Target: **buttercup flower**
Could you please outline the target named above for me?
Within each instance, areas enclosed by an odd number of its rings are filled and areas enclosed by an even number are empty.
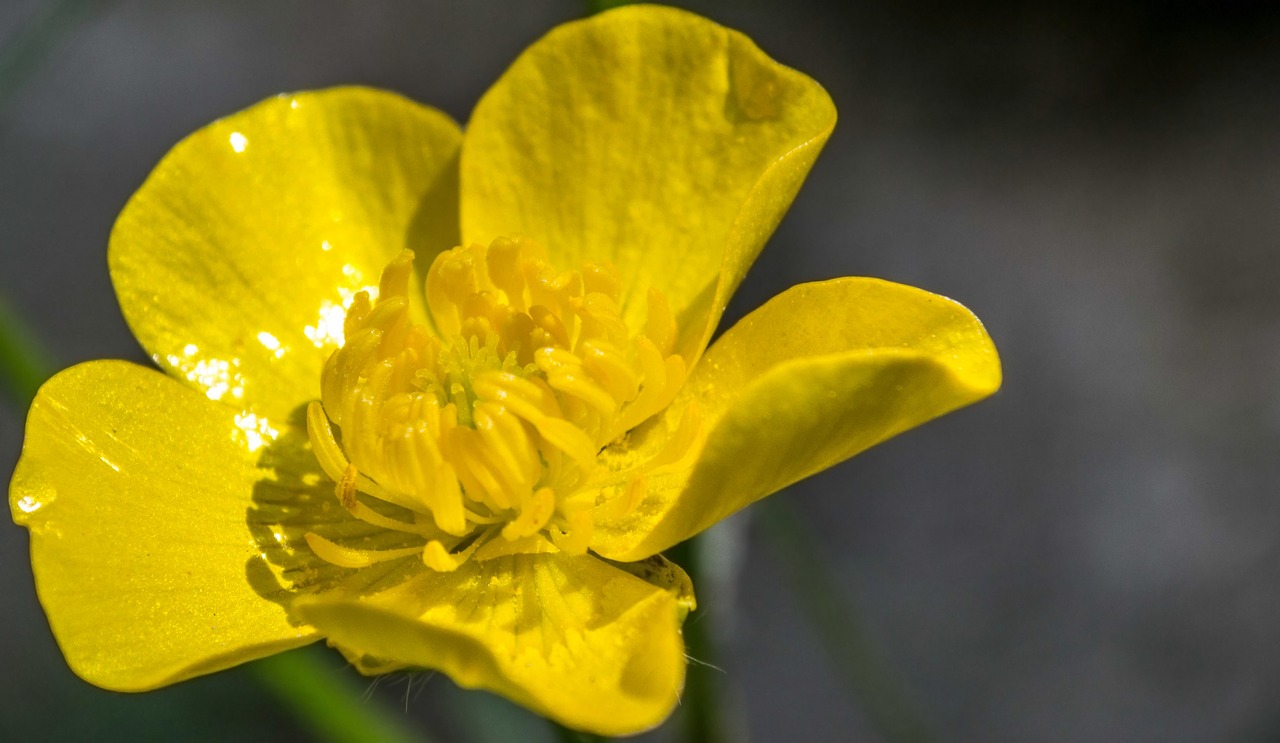
[[[66,370],[44,385],[33,405],[10,496],[14,520],[28,528],[38,593],[68,663],[87,681],[114,690],[147,690],[324,638],[366,674],[409,668],[439,668],[463,686],[488,688],[572,727],[608,734],[633,733],[663,721],[677,701],[686,670],[680,623],[694,602],[690,581],[660,553],[750,503],[919,423],[989,395],[1001,382],[997,352],[975,316],[948,299],[881,280],[848,278],[798,286],[769,301],[707,346],[727,301],[795,194],[835,123],[835,107],[816,82],[771,60],[743,36],[683,11],[632,6],[557,28],[522,54],[479,103],[465,132],[445,115],[386,92],[352,87],[280,96],[207,126],[175,146],[124,208],[110,238],[109,265],[125,319],[164,373],[119,361],[94,361]]]

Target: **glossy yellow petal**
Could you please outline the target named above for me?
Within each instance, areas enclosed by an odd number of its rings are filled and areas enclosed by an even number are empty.
[[[345,592],[301,598],[295,606],[300,616],[324,632],[358,667],[375,673],[406,666],[440,669],[462,687],[493,690],[570,727],[606,735],[631,734],[659,724],[675,706],[684,680],[685,658],[679,623],[691,600],[683,572],[658,565],[642,579],[590,556],[540,554],[467,561],[452,573],[427,572],[390,590],[355,597]]]
[[[486,243],[495,236],[518,234],[543,242],[557,266],[578,266],[584,261],[613,261],[622,276],[624,314],[631,328],[644,327],[647,290],[655,286],[664,292],[679,323],[678,353],[691,363],[702,350],[731,294],[792,200],[835,123],[835,109],[825,91],[813,80],[770,59],[743,35],[681,10],[633,5],[559,27],[527,49],[479,102],[468,127],[462,154],[462,233],[465,240]]]
[[[29,413],[23,452],[9,489],[13,519],[30,530],[32,563],[38,593],[60,646],[75,673],[95,684],[115,690],[146,690],[227,667],[316,639],[316,630],[290,620],[285,608],[290,596],[260,563],[269,548],[247,519],[258,498],[279,502],[276,491],[287,485],[292,473],[259,467],[275,429],[266,421],[248,420],[159,373],[123,362],[98,360],[62,372],[42,387]]]
[[[992,394],[1000,386],[1001,372],[996,349],[978,319],[954,301],[917,289],[876,279],[848,278],[793,287],[743,319],[714,344],[695,371],[671,415],[696,400],[706,421],[708,435],[693,467],[651,476],[645,499],[629,514],[598,526],[592,549],[612,559],[634,560],[668,548],[754,501],[921,423]]]
[[[120,304],[134,334],[159,365],[213,398],[280,418],[307,400],[318,398],[321,365],[342,337],[343,309],[360,289],[377,286],[381,268],[403,248],[413,248],[428,265],[433,253],[457,242],[456,170],[460,131],[446,115],[386,92],[356,87],[276,97],[202,128],[173,147],[125,207],[110,237],[109,264]]]

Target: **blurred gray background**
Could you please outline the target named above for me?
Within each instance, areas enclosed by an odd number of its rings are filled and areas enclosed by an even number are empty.
[[[842,598],[858,609],[869,635],[940,739],[963,741],[1275,740],[1280,736],[1280,139],[1280,15],[1273,4],[1181,2],[1088,5],[1000,2],[974,9],[936,0],[883,3],[724,1],[681,4],[751,36],[767,53],[821,81],[835,99],[842,121],[794,206],[735,300],[731,321],[792,283],[842,275],[871,275],[920,286],[962,301],[985,321],[1005,360],[1005,387],[995,398],[901,437],[785,492],[814,531]],[[145,360],[119,315],[105,267],[105,241],[116,213],[168,146],[205,123],[277,92],[355,82],[394,89],[465,120],[477,97],[527,43],[584,10],[581,2],[399,2],[120,0],[87,12],[0,106],[0,295],[37,330],[59,366],[102,356]],[[235,670],[142,697],[100,693],[67,672],[34,597],[23,529],[0,527],[0,729],[11,739],[265,739],[304,736],[277,704]],[[717,662],[751,741],[879,739],[816,634],[757,516],[736,522],[746,556],[735,590],[704,588],[699,597],[714,622],[734,630]],[[495,702],[481,707],[439,677],[385,680],[373,693],[444,741],[465,736],[467,715],[520,716]],[[42,0],[5,0],[0,5],[0,51],[49,6]],[[23,411],[0,399],[0,480],[18,457]]]

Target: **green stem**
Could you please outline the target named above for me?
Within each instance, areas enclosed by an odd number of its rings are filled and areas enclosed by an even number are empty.
[[[688,665],[685,686],[681,699],[680,712],[683,722],[686,740],[695,743],[720,743],[728,740],[728,731],[721,716],[722,683],[721,672],[714,666],[716,650],[711,632],[712,625],[705,608],[700,608],[687,616],[683,629],[687,655],[696,661]],[[666,556],[684,568],[695,586],[701,585],[706,577],[695,541],[702,537],[694,537],[667,551]]]
[[[770,499],[756,505],[764,535],[780,559],[800,600],[821,640],[873,724],[885,739],[894,743],[914,743],[933,740],[933,735],[897,681],[854,609],[833,578],[829,565],[817,552],[813,535],[794,507],[783,500]]]
[[[258,660],[247,667],[250,674],[262,685],[288,706],[316,739],[330,743],[401,743],[422,742],[426,740],[422,734],[414,732],[380,708],[371,700],[362,702],[360,692],[352,679],[341,677],[326,661],[333,660],[312,648],[302,648]]]

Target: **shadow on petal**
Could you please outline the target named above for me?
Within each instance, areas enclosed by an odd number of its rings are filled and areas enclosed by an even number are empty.
[[[250,585],[262,597],[289,609],[298,596],[330,591],[362,593],[385,590],[424,570],[421,561],[412,557],[397,559],[360,569],[343,568],[319,558],[304,539],[309,532],[347,548],[367,550],[398,549],[422,544],[421,538],[375,526],[355,518],[337,501],[334,482],[323,472],[312,453],[305,428],[305,405],[295,410],[277,438],[264,446],[257,465],[265,476],[254,485],[251,503],[244,516],[258,552],[246,562],[245,571]]]
[[[418,277],[424,278],[433,261],[438,254],[461,244],[459,221],[459,197],[458,188],[460,161],[459,153],[455,151],[448,162],[444,164],[422,197],[409,223],[403,245],[415,252],[415,272]]]

